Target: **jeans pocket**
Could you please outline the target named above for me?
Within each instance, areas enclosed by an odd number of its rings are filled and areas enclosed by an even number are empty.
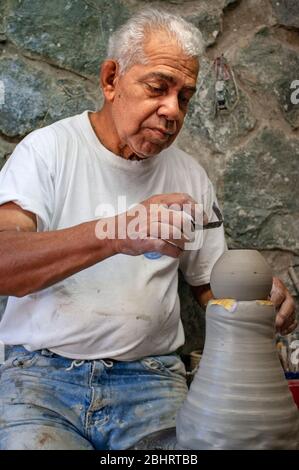
[[[27,369],[35,365],[39,357],[39,353],[37,352],[21,352],[23,353],[14,354],[10,355],[7,360],[3,364],[1,369],[2,372],[7,369],[14,368]]]
[[[178,356],[174,355],[165,355],[167,356],[162,356],[148,357],[141,360],[141,362],[144,368],[149,371],[166,376],[178,377],[186,379],[186,370],[183,362]]]

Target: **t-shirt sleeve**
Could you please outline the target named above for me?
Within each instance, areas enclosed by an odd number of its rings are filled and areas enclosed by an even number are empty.
[[[43,155],[42,144],[38,150],[36,143],[36,135],[32,137],[32,133],[18,144],[14,151],[0,172],[0,205],[11,201],[16,203],[23,209],[35,213],[37,217],[37,231],[49,231],[54,205],[54,179],[51,171],[50,164],[47,160],[46,155]]]
[[[219,227],[208,229],[203,231],[202,238],[201,249],[186,251],[180,256],[180,269],[182,272],[187,283],[192,286],[198,286],[210,283],[210,277],[213,266],[219,258],[227,249],[225,238],[223,224]],[[204,210],[208,217],[209,222],[214,222],[218,220],[213,208],[214,203],[218,207],[219,207],[212,183],[209,181],[207,190],[203,197],[203,204]]]

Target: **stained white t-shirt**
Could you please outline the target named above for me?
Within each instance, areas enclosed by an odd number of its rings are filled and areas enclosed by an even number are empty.
[[[180,315],[180,305],[177,291],[179,267],[189,285],[200,285],[208,283],[213,265],[226,248],[223,227],[204,231],[202,249],[193,251],[185,251],[179,259],[163,256],[157,259],[149,259],[144,256],[115,255],[77,273],[50,287],[20,298],[10,295],[0,326],[0,340],[7,344],[23,344],[29,351],[46,348],[63,356],[75,359],[111,358],[128,361],[151,355],[167,354],[174,351],[184,343],[184,333]],[[31,133],[19,143],[0,173],[0,205],[12,200],[23,208],[37,214],[37,231],[53,231],[73,226],[97,218],[99,207],[104,203],[117,207],[118,197],[125,196],[127,208],[155,194],[178,192],[188,193],[197,201],[202,203],[210,220],[214,220],[212,205],[216,200],[213,187],[204,170],[195,160],[173,144],[155,156],[141,161],[126,160],[112,153],[101,144],[93,130],[88,115],[89,110],[80,114],[60,121]]]

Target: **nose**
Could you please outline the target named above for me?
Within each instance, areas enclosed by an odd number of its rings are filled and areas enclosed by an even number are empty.
[[[169,95],[164,97],[158,110],[158,115],[161,116],[165,117],[168,121],[176,121],[179,119],[180,115],[180,110],[178,101],[178,97],[174,94],[173,95]]]

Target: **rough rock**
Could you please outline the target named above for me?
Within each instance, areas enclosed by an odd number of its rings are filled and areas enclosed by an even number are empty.
[[[274,14],[276,17],[279,24],[288,27],[295,28],[299,28],[299,5],[298,0],[271,0]]]
[[[240,50],[236,65],[236,68],[240,74],[244,82],[248,83],[253,91],[260,92],[266,92],[270,98],[275,98],[286,121],[294,128],[298,128],[299,124],[299,105],[292,103],[291,96],[294,90],[291,87],[292,82],[299,77],[299,55],[296,51],[281,44],[270,32],[268,28],[262,28],[254,37],[248,46]]]
[[[54,79],[45,71],[41,68],[31,64],[32,63],[17,57],[4,57],[0,58],[0,79],[4,83],[5,95],[5,101],[2,107],[0,117],[0,131],[7,136],[12,137],[25,135],[34,129],[41,127],[68,116],[79,113],[85,109],[95,109],[96,105],[96,96],[89,95],[84,82],[75,77],[62,79],[63,78]]]
[[[229,107],[229,111],[223,110],[216,112],[215,87],[215,70],[212,62],[208,62],[203,59],[201,72],[198,81],[198,89],[190,104],[190,108],[186,120],[186,125],[188,129],[194,137],[206,139],[214,145],[217,150],[221,151],[225,151],[239,139],[253,129],[256,123],[256,120],[251,110],[249,100],[245,93],[241,90],[237,82],[237,91],[232,79],[227,86],[230,98]]]
[[[0,169],[1,169],[13,151],[15,147],[16,144],[8,142],[5,140],[1,138],[0,139]],[[0,106],[0,110],[1,112],[1,108]]]
[[[299,208],[298,204],[299,196],[299,168],[298,164],[299,152],[298,141],[287,139],[281,131],[265,128],[245,147],[236,151],[228,163],[224,177],[224,211],[226,230],[230,238],[231,246],[248,247],[266,250],[288,250],[299,254],[299,242],[298,238],[299,224]]]
[[[100,61],[105,57],[108,38],[111,32],[128,18],[128,12],[122,1],[114,0],[54,0],[43,2],[39,0],[9,0],[5,17],[6,36],[20,49],[29,53],[37,54],[64,68],[76,71],[85,76],[98,76]]]

